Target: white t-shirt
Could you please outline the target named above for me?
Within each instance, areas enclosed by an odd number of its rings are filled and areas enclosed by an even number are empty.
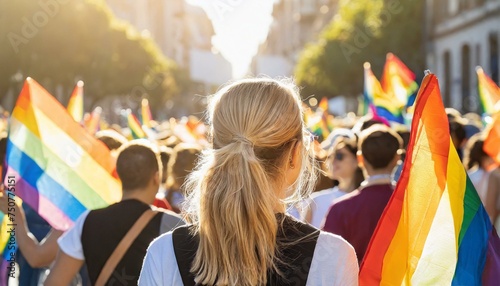
[[[334,200],[346,194],[346,193],[342,191],[337,187],[332,187],[334,188],[326,189],[321,191],[315,192],[310,195],[310,200],[309,207],[311,210],[311,220],[310,224],[319,229],[322,225],[323,220],[324,220],[331,205]]]
[[[85,220],[90,210],[87,210],[79,217],[73,226],[60,237],[58,239],[58,244],[60,249],[66,254],[76,259],[81,260],[85,260],[83,249],[81,241],[81,236]]]
[[[322,285],[358,285],[358,274],[359,270],[357,258],[354,249],[349,243],[339,236],[325,232],[321,232],[318,238],[308,276],[307,285],[321,286]],[[143,265],[139,279],[139,285],[145,285],[149,286],[154,285],[183,285],[176,259],[172,239],[172,233],[170,232],[159,237],[152,242],[148,249]]]

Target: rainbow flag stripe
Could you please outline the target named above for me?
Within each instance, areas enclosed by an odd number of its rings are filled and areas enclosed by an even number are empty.
[[[128,126],[134,139],[140,139],[148,137],[142,128],[141,125],[139,121],[135,115],[131,113],[129,113],[127,118]]]
[[[94,108],[94,109],[91,114],[87,113],[84,117],[83,124],[84,125],[86,130],[92,135],[93,135],[98,131],[99,131],[101,120],[102,108],[98,106]]]
[[[329,106],[328,108],[329,103],[328,105],[328,99],[326,97],[322,97],[322,98],[319,103],[318,106],[318,108],[322,110],[324,112],[328,112]]]
[[[141,118],[142,124],[149,128],[152,128],[151,121],[153,120],[149,104],[149,102],[147,99],[143,99],[141,102]]]
[[[417,97],[408,152],[401,177],[391,198],[379,222],[362,263],[360,273],[360,285],[497,285],[500,280],[500,241],[450,139],[447,118],[440,95],[437,78],[432,74],[425,77]]]
[[[395,98],[394,98],[385,92],[383,90],[380,83],[373,73],[371,67],[369,63],[364,63],[364,92],[365,106],[370,110],[374,110],[369,108],[370,104],[375,106],[375,110],[379,116],[383,117],[390,121],[401,123],[404,123],[404,119],[402,113],[404,108],[404,104],[400,102]]]
[[[65,230],[72,226],[74,222],[85,210],[104,207],[121,199],[120,183],[113,175],[116,163],[103,143],[97,140],[75,121],[71,117],[63,106],[36,82],[32,79],[28,78],[25,83],[12,114],[6,155],[7,169],[7,175],[15,177],[16,195],[20,197],[34,209],[56,229]]]
[[[78,81],[69,100],[68,104],[67,109],[69,113],[73,118],[76,122],[82,122],[83,118],[83,113],[84,109],[83,102],[83,88],[84,84],[83,81]]]
[[[478,89],[480,101],[481,109],[482,113],[490,114],[494,114],[495,112],[500,110],[500,106],[497,105],[500,104],[500,89],[493,80],[486,75],[481,67],[477,67],[476,71],[478,78]]]
[[[398,100],[400,104],[407,106],[413,105],[418,86],[415,75],[398,57],[391,53],[388,53],[387,55],[381,82],[382,89],[392,98],[394,98]]]

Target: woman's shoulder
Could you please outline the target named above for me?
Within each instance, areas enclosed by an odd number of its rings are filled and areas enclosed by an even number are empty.
[[[332,266],[337,265],[341,265],[347,261],[355,261],[357,265],[357,259],[355,251],[353,247],[344,239],[340,236],[330,233],[321,231],[317,241],[316,246],[314,253],[314,259],[321,264],[324,264]]]
[[[307,285],[358,285],[358,275],[359,271],[358,262],[354,248],[344,239],[337,235],[321,231],[317,241],[316,247],[311,265],[310,273]]]
[[[325,250],[335,250],[336,252],[348,255],[352,252],[354,253],[354,249],[345,239],[338,235],[334,234],[328,232],[320,231],[320,234],[318,238],[317,245],[317,249],[318,247]]]

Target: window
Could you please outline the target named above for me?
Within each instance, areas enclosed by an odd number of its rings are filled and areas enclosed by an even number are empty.
[[[497,84],[500,82],[499,73],[499,55],[498,37],[497,34],[490,34],[489,39],[489,68],[491,75],[492,80],[496,82]]]
[[[469,112],[474,108],[471,104],[471,93],[470,95],[471,86],[470,81],[471,83],[471,56],[470,49],[469,45],[464,45],[461,50],[461,56],[462,54],[461,61],[462,65],[461,66],[461,82],[462,104],[462,108],[464,112]]]
[[[444,94],[443,102],[444,100],[444,105],[447,107],[451,106],[451,98],[450,94],[451,82],[451,75],[450,77],[451,71],[451,67],[450,52],[446,51],[443,56],[444,76],[444,91],[443,96]]]

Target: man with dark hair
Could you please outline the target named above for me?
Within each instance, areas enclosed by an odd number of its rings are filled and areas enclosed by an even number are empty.
[[[96,139],[97,139],[104,143],[108,149],[112,151],[118,149],[124,144],[128,141],[123,135],[112,129],[107,129],[109,130],[104,130],[98,131],[95,135]]]
[[[117,172],[122,182],[123,197],[121,201],[105,208],[84,213],[77,221],[74,226],[59,239],[59,252],[54,266],[45,283],[47,285],[68,285],[72,278],[81,266],[86,262],[91,283],[95,284],[109,258],[129,231],[144,213],[150,210],[161,181],[161,162],[158,154],[143,140],[134,140],[120,147],[116,165]],[[172,212],[166,211],[158,211],[133,241],[117,264],[109,278],[105,282],[110,285],[136,285],[147,248],[154,238],[158,237],[162,233],[167,232],[184,223],[181,218]]]
[[[392,174],[400,159],[401,150],[403,146],[403,141],[397,133],[386,126],[378,124],[371,127],[363,131],[360,135],[358,146],[358,161],[365,174],[366,179],[361,185],[359,189],[348,194],[333,202],[323,225],[323,230],[342,236],[345,239],[355,248],[359,263],[361,263],[371,237],[376,227],[380,217],[391,196],[394,189]]]
[[[454,146],[458,153],[460,160],[464,159],[463,158],[463,153],[462,148],[465,144],[466,140],[466,134],[465,127],[461,119],[451,119],[450,117],[449,121],[450,135]]]

